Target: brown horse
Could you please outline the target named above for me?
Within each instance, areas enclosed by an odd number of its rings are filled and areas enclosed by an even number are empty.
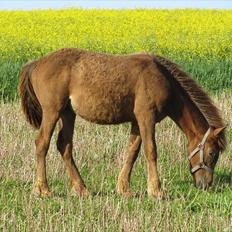
[[[155,124],[168,116],[180,127],[187,137],[189,144],[188,150],[190,154],[190,169],[197,187],[206,188],[211,185],[213,178],[213,171],[219,156],[219,152],[225,148],[224,124],[216,108],[212,103],[208,95],[185,73],[175,64],[165,58],[144,53],[128,55],[112,55],[89,52],[73,48],[60,50],[36,61],[26,64],[23,68],[20,75],[19,90],[23,110],[27,119],[32,126],[40,130],[36,140],[37,172],[36,182],[33,189],[34,193],[41,196],[50,195],[46,175],[46,163],[45,159],[56,123],[60,119],[62,125],[57,140],[57,147],[63,158],[69,175],[74,193],[79,196],[88,196],[89,192],[84,183],[72,156],[72,140],[76,113],[86,120],[100,124],[117,124],[127,122],[131,122],[131,133],[129,141],[129,146],[126,159],[118,178],[117,192],[125,196],[131,195],[129,187],[132,168],[137,158],[141,145],[143,141],[147,162],[148,172],[148,195],[155,198],[162,198],[162,193],[157,168],[157,154],[155,138]]]

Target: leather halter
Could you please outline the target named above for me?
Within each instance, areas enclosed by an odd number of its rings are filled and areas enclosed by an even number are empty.
[[[191,169],[191,173],[193,174],[194,173],[200,169],[204,169],[209,172],[212,173],[213,173],[213,169],[212,169],[205,164],[204,161],[204,146],[207,139],[210,133],[210,127],[205,134],[202,140],[199,144],[191,153],[188,158],[190,162],[192,158],[199,152],[199,156],[200,162],[196,166]]]

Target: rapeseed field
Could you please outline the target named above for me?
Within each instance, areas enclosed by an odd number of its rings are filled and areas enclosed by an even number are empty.
[[[68,9],[64,10],[46,10],[24,11],[0,11],[0,69],[2,76],[0,81],[1,87],[1,94],[0,98],[6,101],[11,100],[16,98],[16,89],[18,73],[22,64],[30,60],[36,59],[52,51],[65,47],[76,47],[87,50],[117,54],[126,54],[141,51],[146,51],[165,56],[177,62],[181,65],[206,88],[213,91],[221,89],[226,89],[230,84],[232,87],[232,81],[227,78],[231,72],[232,48],[232,10],[149,10],[145,9],[129,10],[99,10]]]
[[[68,9],[70,10],[22,11],[16,11],[12,12],[4,11],[0,12],[0,46],[1,58],[19,60],[23,58],[31,58],[38,57],[56,49],[63,47],[75,47],[102,52],[115,53],[129,53],[143,50],[170,56],[174,57],[180,54],[185,54],[185,58],[190,58],[194,56],[198,56],[202,58],[215,57],[223,59],[231,55],[232,49],[232,11],[202,10],[96,10]]]

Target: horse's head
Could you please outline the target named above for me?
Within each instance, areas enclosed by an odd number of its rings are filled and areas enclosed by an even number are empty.
[[[212,184],[213,178],[214,168],[216,164],[219,157],[219,153],[223,150],[225,146],[225,142],[224,131],[225,127],[216,128],[210,127],[205,134],[201,140],[198,139],[193,142],[195,143],[190,144],[189,150],[190,150],[189,160],[190,162],[190,169],[197,187],[202,189],[206,189]]]

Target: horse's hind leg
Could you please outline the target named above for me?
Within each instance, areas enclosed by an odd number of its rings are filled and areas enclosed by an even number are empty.
[[[72,154],[73,141],[74,124],[76,116],[72,109],[67,106],[63,112],[61,114],[61,129],[60,129],[57,141],[57,148],[61,154],[63,159],[69,176],[71,181],[72,189],[73,193],[78,196],[88,196],[89,192],[86,187],[82,179],[74,161]]]
[[[55,112],[51,110],[44,110],[41,124],[40,128],[39,133],[35,142],[36,144],[37,167],[36,174],[36,181],[34,185],[32,193],[37,196],[50,196],[51,192],[49,191],[48,186],[46,174],[46,156],[54,129],[59,116],[58,117],[58,112]]]
[[[136,160],[138,156],[139,151],[141,146],[141,139],[139,129],[137,125],[138,124],[132,123],[131,132],[127,154],[127,156],[124,164],[118,178],[117,188],[117,192],[122,195],[127,197],[132,195],[132,193],[129,188],[130,182],[131,173],[133,166],[133,165]]]

